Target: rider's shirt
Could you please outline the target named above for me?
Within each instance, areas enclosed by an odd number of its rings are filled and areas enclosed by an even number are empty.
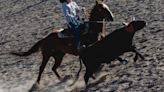
[[[77,13],[81,10],[79,6],[74,2],[73,1],[69,3],[64,2],[62,5],[62,12],[64,16],[66,19],[67,24],[69,24],[71,22],[75,22],[77,19]]]

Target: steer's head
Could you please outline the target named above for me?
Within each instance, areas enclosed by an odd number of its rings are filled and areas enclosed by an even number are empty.
[[[126,31],[131,32],[129,33],[134,33],[139,30],[146,26],[147,24],[147,22],[145,21],[139,21],[135,20],[135,21],[130,22],[128,26],[126,27]]]

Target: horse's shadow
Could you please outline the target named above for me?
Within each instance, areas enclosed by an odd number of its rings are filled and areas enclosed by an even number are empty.
[[[103,73],[99,76],[96,77],[98,78],[94,80],[87,85],[86,84],[86,88],[84,90],[91,87],[91,86],[96,85],[105,81],[107,76],[111,74],[107,73],[103,74],[105,73]],[[62,84],[67,82],[69,79],[73,78],[73,76],[71,75],[66,75],[63,79],[59,80],[61,81],[52,85],[47,86],[51,88],[52,88],[56,86],[58,86]],[[28,91],[31,92],[36,92],[40,91],[43,87],[41,87],[41,85],[37,83],[34,83],[30,90]],[[96,71],[98,74],[103,71],[100,70],[102,69],[104,65],[103,65]],[[118,65],[113,65],[115,64],[111,65],[108,67],[112,68]],[[122,64],[117,64],[120,65]]]
[[[38,92],[39,90],[41,90],[42,87],[41,86],[39,83],[36,82],[36,83],[35,82],[29,91],[29,92]],[[54,85],[53,86],[58,86],[58,85],[67,82],[72,77],[71,75],[66,75],[64,78],[60,80],[61,81]],[[52,85],[51,86],[52,86]]]
[[[34,83],[32,87],[29,91],[30,92],[37,92],[40,88],[38,83]]]

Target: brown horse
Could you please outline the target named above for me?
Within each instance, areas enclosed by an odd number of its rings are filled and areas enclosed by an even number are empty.
[[[9,53],[14,55],[21,56],[27,56],[37,52],[40,50],[42,51],[42,57],[43,55],[42,63],[40,67],[39,74],[37,81],[37,83],[39,83],[41,78],[41,75],[48,61],[51,56],[55,59],[55,63],[52,69],[55,74],[56,74],[59,79],[63,77],[58,73],[58,68],[61,64],[64,57],[66,53],[72,54],[77,56],[79,55],[74,45],[70,46],[69,47],[70,41],[70,39],[68,38],[59,38],[58,35],[59,30],[55,30],[47,36],[38,41],[33,47],[26,52],[20,52],[10,51]],[[104,18],[108,20],[109,21],[113,21],[114,16],[111,11],[110,11],[108,6],[103,1],[96,1],[96,3],[90,14],[90,16],[89,21],[104,21]],[[83,39],[83,43],[87,46],[99,40],[101,36],[99,34],[101,31],[104,35],[105,34],[104,27],[104,23],[91,23],[89,22],[89,28],[88,33],[80,37]],[[71,38],[72,41],[70,42],[73,42],[73,38]]]

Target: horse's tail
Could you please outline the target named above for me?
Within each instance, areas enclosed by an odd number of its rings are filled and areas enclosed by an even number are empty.
[[[82,68],[82,61],[80,57],[79,56],[80,64],[80,68],[77,75],[75,81],[69,86],[73,86],[78,79],[79,77],[80,72]]]
[[[12,51],[8,51],[9,54],[11,54],[19,56],[28,56],[39,51],[39,49],[44,39],[42,39],[40,40],[26,52],[20,52]]]

